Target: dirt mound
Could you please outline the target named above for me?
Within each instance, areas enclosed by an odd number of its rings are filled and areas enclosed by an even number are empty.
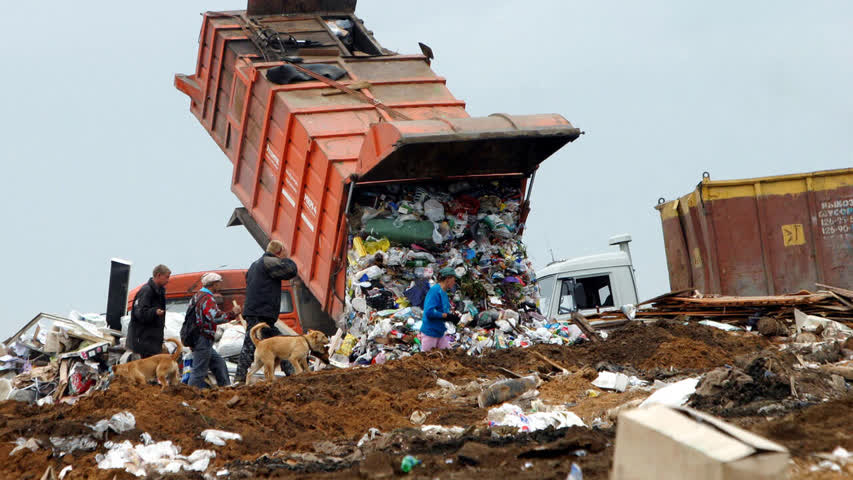
[[[680,369],[704,370],[725,364],[731,360],[730,356],[719,347],[708,345],[702,342],[688,338],[674,338],[673,340],[665,342],[658,347],[654,354],[642,363],[641,367],[646,370],[657,368],[667,368],[671,366],[676,366]]]
[[[487,411],[478,407],[474,395],[460,394],[463,385],[474,385],[507,376],[498,366],[522,374],[533,372],[550,375],[558,370],[541,356],[575,371],[602,362],[639,370],[665,344],[689,340],[726,353],[719,361],[727,363],[730,356],[746,350],[759,350],[766,341],[756,336],[735,336],[700,325],[662,324],[653,325],[632,324],[611,334],[606,342],[573,346],[538,345],[532,348],[491,351],[473,358],[460,351],[432,352],[367,368],[329,370],[287,378],[273,383],[205,391],[183,386],[172,387],[161,393],[158,386],[135,386],[118,379],[109,389],[80,398],[76,404],[41,408],[10,402],[0,403],[0,457],[9,458],[0,465],[0,478],[39,478],[49,464],[58,470],[68,462],[74,463],[74,478],[112,478],[116,471],[98,471],[93,457],[104,449],[58,458],[45,449],[8,456],[17,437],[36,437],[47,444],[50,436],[89,435],[87,426],[121,411],[131,411],[137,419],[136,429],[108,439],[138,442],[141,432],[148,432],[155,441],[171,440],[185,452],[211,447],[198,436],[204,429],[218,429],[241,434],[244,440],[216,448],[215,469],[239,462],[255,462],[260,456],[283,452],[315,452],[319,441],[352,447],[372,427],[384,432],[413,427],[409,417],[416,409],[427,414],[427,423],[448,426],[483,426]],[[577,383],[559,399],[574,404],[584,419],[601,415],[606,409],[631,399],[625,395],[605,393],[599,398],[583,399],[589,380],[581,375],[568,381]],[[503,453],[513,456],[512,467],[534,463],[530,478],[565,477],[571,462],[564,458],[553,460],[518,460],[522,447],[512,441]],[[458,476],[487,478],[497,476],[500,463],[471,472],[460,470]],[[439,392],[436,380],[440,378],[461,386],[452,392]],[[424,446],[425,459],[434,458],[436,471],[442,467],[443,457]],[[332,466],[323,464],[316,474],[330,469],[345,473],[350,465],[338,462]],[[696,368],[696,358],[675,361],[675,368]],[[556,400],[560,385],[547,386],[543,398]],[[610,459],[607,454],[599,463],[604,479]],[[585,456],[578,461],[588,475],[584,463],[594,460]],[[299,471],[306,475],[315,475],[311,469]],[[541,461],[550,466],[550,471],[539,465]]]
[[[744,411],[754,414],[759,413],[750,408],[753,403],[760,402],[759,408],[773,402],[778,402],[792,395],[789,377],[772,357],[758,357],[751,361],[744,370],[736,368],[730,370],[720,369],[708,374],[697,387],[697,392],[691,399],[691,405],[695,408],[703,409],[724,416],[742,416]]]
[[[653,324],[632,323],[611,333],[606,341],[599,343],[587,343],[569,348],[553,345],[538,345],[529,349],[514,349],[478,357],[474,360],[481,369],[493,365],[524,373],[531,371],[550,372],[554,369],[546,363],[530,355],[532,350],[568,367],[596,366],[601,363],[635,369],[639,371],[660,369],[663,364],[656,364],[649,359],[658,358],[669,367],[679,370],[703,369],[732,364],[738,355],[756,352],[770,345],[768,340],[757,335],[744,333],[734,334],[698,324],[686,324],[670,321],[663,321]]]
[[[853,397],[852,393],[843,398],[819,404],[775,420],[750,426],[749,429],[754,431],[786,446],[795,456],[804,457],[813,453],[829,452],[839,446],[849,450],[853,450]]]
[[[496,437],[484,429],[447,441],[423,440],[422,433],[410,430],[402,430],[391,433],[384,441],[382,448],[369,452],[363,460],[329,472],[335,465],[334,459],[298,456],[285,454],[262,457],[252,462],[234,462],[229,468],[233,478],[285,478],[308,479],[353,478],[380,478],[378,474],[384,471],[396,477],[403,474],[399,465],[404,455],[412,455],[422,462],[409,474],[414,478],[490,479],[503,477],[510,473],[514,478],[529,479],[566,479],[573,462],[581,466],[585,479],[604,480],[608,478],[612,460],[613,431],[598,431],[575,427],[567,429],[542,431],[510,437]]]
[[[817,370],[795,369],[791,367],[796,360],[790,355],[780,353],[774,350],[767,350],[753,354],[742,356],[736,359],[735,366],[728,368],[719,368],[707,373],[697,386],[697,390],[691,399],[691,406],[725,417],[738,417],[758,415],[780,415],[808,404],[833,399],[846,394],[847,390],[843,383],[839,384],[833,382],[829,376]]]
[[[597,417],[607,421],[607,411],[636,399],[644,399],[651,393],[640,390],[633,390],[622,393],[601,390],[590,383],[597,377],[597,372],[587,367],[570,375],[553,377],[539,388],[542,401],[550,405],[566,405],[589,426]]]

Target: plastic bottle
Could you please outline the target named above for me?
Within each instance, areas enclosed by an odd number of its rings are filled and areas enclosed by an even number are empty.
[[[583,474],[581,468],[577,463],[573,463],[569,474],[566,480],[583,480]]]
[[[408,473],[416,466],[423,462],[415,457],[410,455],[406,455],[402,460],[401,465],[401,470],[406,473]]]
[[[502,403],[517,397],[530,390],[536,388],[539,384],[539,379],[535,376],[521,377],[523,378],[505,380],[497,382],[490,386],[479,395],[478,402],[480,408],[484,408]]]
[[[192,368],[192,354],[188,355],[183,355],[183,373],[182,377],[181,382],[185,384],[188,383],[191,374]]]

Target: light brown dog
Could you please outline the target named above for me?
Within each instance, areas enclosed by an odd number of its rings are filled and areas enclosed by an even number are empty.
[[[266,381],[273,381],[276,364],[281,360],[289,360],[294,367],[295,375],[308,370],[307,358],[310,353],[314,353],[322,358],[325,356],[324,348],[329,342],[328,337],[320,331],[310,330],[306,335],[296,336],[278,336],[265,339],[260,339],[260,331],[268,325],[263,322],[250,329],[250,337],[256,348],[253,364],[250,368],[246,378],[250,379],[263,366]]]
[[[169,385],[176,384],[180,382],[178,375],[179,369],[178,363],[182,354],[183,346],[179,339],[172,338],[168,338],[164,341],[173,343],[176,347],[173,353],[165,353],[113,366],[113,372],[118,377],[122,377],[134,380],[138,383],[143,384],[147,383],[149,379],[156,378],[161,385],[163,391]]]

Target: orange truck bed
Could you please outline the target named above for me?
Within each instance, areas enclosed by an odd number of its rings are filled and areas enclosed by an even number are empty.
[[[355,0],[278,1],[250,1],[248,11],[208,12],[203,16],[196,73],[175,76],[175,86],[190,97],[192,112],[233,164],[232,190],[268,238],[280,240],[299,268],[300,277],[328,314],[335,318],[342,312],[347,239],[346,216],[349,196],[357,186],[378,182],[446,179],[458,177],[510,175],[529,180],[541,162],[582,133],[557,114],[514,116],[500,114],[472,119],[465,110],[465,102],[454,97],[446,85],[446,80],[432,71],[427,55],[401,55],[385,50],[354,14]],[[338,67],[344,74],[335,81],[322,77],[283,85],[269,81],[268,71],[282,65],[297,71],[317,64]],[[348,20],[353,24],[349,44],[336,35],[333,21]],[[295,55],[303,61],[294,67],[288,60]]]

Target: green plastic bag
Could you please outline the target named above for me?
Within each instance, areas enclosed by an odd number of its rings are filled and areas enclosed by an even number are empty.
[[[415,221],[403,222],[399,227],[394,225],[394,219],[371,219],[364,223],[363,231],[379,238],[383,237],[388,238],[391,242],[408,245],[413,243],[433,245],[432,237],[434,226],[432,222],[428,221]]]

